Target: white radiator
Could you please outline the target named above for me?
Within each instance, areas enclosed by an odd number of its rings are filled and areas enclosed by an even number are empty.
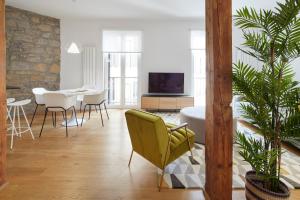
[[[83,78],[83,85],[96,86],[97,84],[97,77],[96,60],[96,47],[84,47],[82,54],[82,60]]]

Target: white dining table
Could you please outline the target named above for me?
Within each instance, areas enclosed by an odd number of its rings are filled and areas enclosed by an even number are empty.
[[[93,89],[86,89],[79,88],[75,89],[68,89],[60,90],[52,91],[48,91],[46,92],[57,93],[61,93],[66,95],[67,96],[71,96],[88,95],[95,94],[100,91],[99,90]]]
[[[73,96],[90,95],[95,94],[99,92],[99,90],[93,89],[88,89],[78,88],[76,89],[69,89],[53,91],[47,91],[47,93],[59,93],[63,94],[67,96]],[[76,118],[73,112],[72,113],[71,120],[70,118],[67,122],[68,127],[71,126],[77,126],[77,124],[78,121],[78,124],[85,123],[86,121],[86,120],[79,118],[77,118],[77,123],[76,121]],[[66,122],[62,122],[63,127],[64,126],[66,126]]]

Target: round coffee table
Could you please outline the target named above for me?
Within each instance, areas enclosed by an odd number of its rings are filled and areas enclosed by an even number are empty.
[[[188,123],[188,128],[195,132],[195,141],[196,143],[205,144],[205,107],[187,107],[180,110],[180,123]]]

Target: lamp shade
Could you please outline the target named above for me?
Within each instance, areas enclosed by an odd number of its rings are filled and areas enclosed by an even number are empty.
[[[67,50],[68,53],[73,54],[79,54],[80,52],[78,47],[75,42],[72,42],[68,49]]]

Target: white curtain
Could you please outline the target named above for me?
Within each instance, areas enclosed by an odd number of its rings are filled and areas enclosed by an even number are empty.
[[[192,31],[191,32],[191,45],[190,45],[192,57],[192,68],[193,76],[192,85],[195,102],[195,106],[205,106],[206,94],[206,55],[205,48],[206,44],[205,37],[205,32],[203,31],[198,30],[194,30]]]
[[[103,52],[112,52],[110,53],[116,52],[120,52],[118,53],[125,52],[141,52],[142,50],[141,40],[142,36],[142,32],[140,31],[103,31]]]
[[[205,49],[206,44],[205,35],[205,31],[196,30],[192,30],[194,31],[191,31],[191,49],[195,50],[200,49],[200,50]]]

